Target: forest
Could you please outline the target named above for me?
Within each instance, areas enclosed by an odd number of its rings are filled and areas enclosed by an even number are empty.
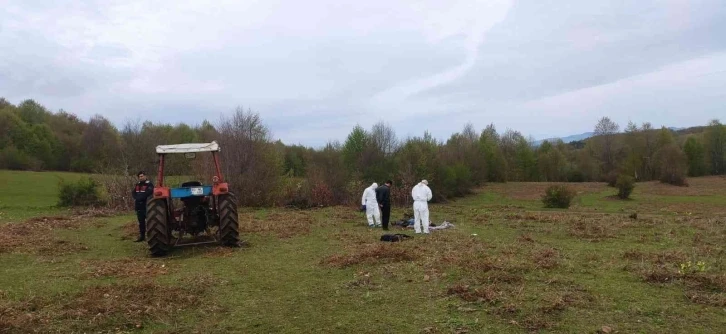
[[[628,175],[639,181],[658,180],[676,186],[688,186],[687,177],[726,174],[726,126],[715,119],[703,126],[679,130],[653,127],[650,123],[620,125],[603,116],[594,126],[595,136],[578,142],[546,141],[537,145],[520,132],[509,129],[500,133],[493,123],[480,130],[468,123],[444,141],[434,138],[427,132],[418,137],[399,138],[389,124],[380,122],[368,129],[356,125],[342,141],[332,141],[318,148],[287,144],[274,139],[259,113],[239,107],[215,122],[204,120],[198,125],[153,123],[148,121],[129,121],[117,127],[101,115],[95,115],[86,121],[65,110],[52,111],[31,99],[15,105],[0,97],[0,169],[43,171],[65,171],[131,177],[141,169],[154,176],[157,166],[156,145],[216,141],[222,146],[223,171],[242,205],[255,206],[286,205],[304,207],[357,203],[363,189],[373,182],[394,181],[393,197],[397,203],[407,203],[411,187],[423,178],[429,180],[437,202],[464,195],[488,182],[526,181],[531,182],[606,182],[614,184],[619,175]],[[168,174],[207,179],[211,174],[210,160],[199,157],[191,162],[180,157],[168,160]]]

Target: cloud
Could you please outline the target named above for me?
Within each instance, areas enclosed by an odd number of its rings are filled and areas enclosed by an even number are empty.
[[[118,124],[127,119],[141,118],[155,121],[200,123],[204,119],[214,120],[242,105],[260,113],[279,139],[318,146],[330,139],[343,139],[352,126],[360,124],[367,127],[380,120],[388,121],[402,136],[422,134],[427,129],[443,139],[470,120],[479,129],[492,122],[501,129],[512,128],[540,138],[589,131],[597,118],[607,114],[625,123],[628,119],[656,121],[675,126],[719,116],[724,100],[718,86],[723,84],[723,74],[693,75],[721,69],[726,42],[720,32],[726,30],[726,8],[720,0],[668,1],[649,0],[626,2],[476,0],[396,2],[378,0],[364,1],[185,1],[103,0],[72,1],[8,0],[0,10],[0,95],[15,103],[30,97],[54,109],[62,108],[86,118],[99,112]]]
[[[474,3],[460,1],[455,3],[447,3],[447,7],[439,11],[428,10],[428,14],[437,13],[426,18],[425,29],[434,40],[439,40],[456,36],[460,36],[464,39],[461,44],[464,52],[464,59],[462,63],[434,75],[405,82],[380,93],[373,97],[373,105],[385,110],[384,105],[399,104],[413,95],[438,86],[445,85],[458,79],[472,69],[478,59],[480,45],[484,40],[486,32],[494,26],[504,20],[513,1],[506,0],[496,1],[478,1]]]

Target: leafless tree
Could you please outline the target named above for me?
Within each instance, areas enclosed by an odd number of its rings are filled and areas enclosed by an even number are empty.
[[[379,122],[374,125],[371,130],[369,134],[372,144],[378,151],[382,152],[385,156],[389,156],[393,154],[397,149],[399,147],[399,143],[395,131],[391,126],[383,122]]]
[[[223,170],[237,195],[241,204],[256,205],[262,205],[271,204],[275,199],[274,191],[277,187],[281,173],[282,162],[278,152],[271,141],[270,130],[263,124],[259,115],[249,110],[245,111],[240,106],[231,117],[222,117],[218,126],[221,155],[223,162]]]
[[[601,151],[600,158],[603,165],[603,170],[606,174],[609,173],[615,169],[615,137],[619,130],[619,126],[608,117],[602,117],[595,126],[595,135],[601,144],[600,147]]]

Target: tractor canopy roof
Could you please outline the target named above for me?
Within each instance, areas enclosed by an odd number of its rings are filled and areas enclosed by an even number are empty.
[[[185,144],[165,145],[160,145],[156,147],[156,152],[159,154],[191,153],[204,152],[216,152],[220,151],[220,147],[216,141],[212,141],[211,143],[189,143]]]

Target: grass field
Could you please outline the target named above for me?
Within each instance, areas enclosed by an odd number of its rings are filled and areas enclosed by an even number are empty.
[[[339,207],[305,211],[278,209],[261,210],[239,209],[244,247],[236,249],[205,247],[178,249],[165,259],[150,258],[144,246],[130,241],[136,237],[134,218],[130,215],[107,217],[92,213],[65,219],[47,207],[55,203],[50,189],[44,188],[41,178],[54,187],[56,177],[0,173],[0,178],[13,180],[15,187],[24,188],[24,178],[41,187],[37,196],[22,194],[35,203],[17,211],[0,208],[0,267],[0,333],[48,332],[259,333],[523,333],[532,332],[575,333],[715,333],[726,329],[726,191],[726,179],[717,177],[691,179],[688,189],[652,183],[638,184],[630,202],[613,199],[616,190],[594,183],[572,184],[579,194],[570,210],[543,210],[539,198],[547,184],[515,183],[489,185],[468,198],[431,207],[432,222],[452,221],[457,227],[392,245],[378,241],[382,231],[365,228],[364,217],[353,208]],[[0,194],[0,203],[12,203],[14,191]],[[391,217],[400,218],[408,208],[396,208]]]
[[[50,173],[42,172],[28,172],[0,170],[0,183],[2,191],[0,195],[0,223],[10,221],[15,221],[29,218],[41,214],[59,213],[60,209],[54,207],[58,201],[58,186],[61,181],[73,182],[84,176],[84,174],[55,172]]]

